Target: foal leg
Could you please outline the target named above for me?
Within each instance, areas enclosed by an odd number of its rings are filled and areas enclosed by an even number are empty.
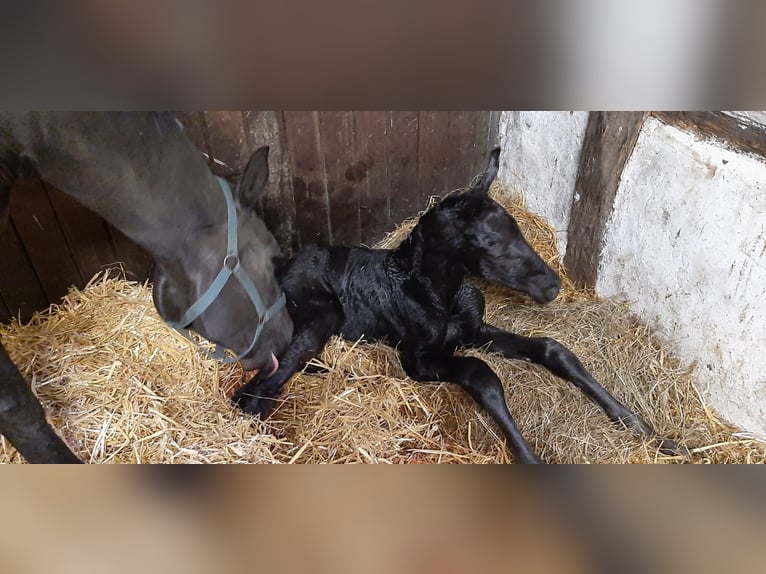
[[[260,416],[261,420],[265,420],[274,408],[276,398],[280,393],[283,387],[295,373],[301,369],[313,358],[320,354],[328,340],[340,327],[344,316],[335,309],[322,308],[300,313],[304,316],[294,318],[294,332],[293,337],[279,364],[277,371],[269,377],[258,373],[232,396],[232,402],[247,413]]]
[[[529,338],[514,334],[489,325],[484,324],[472,344],[479,346],[488,345],[488,349],[493,352],[498,352],[512,359],[524,359],[542,365],[554,374],[574,384],[590,399],[602,408],[611,420],[622,423],[638,434],[650,437],[656,437],[654,429],[638,415],[623,405],[601,386],[583,366],[575,354],[559,342],[551,338]],[[672,455],[685,454],[685,449],[671,440],[663,440],[660,445],[661,453]]]
[[[0,434],[4,435],[26,460],[31,463],[77,463],[81,462],[54,431],[47,421],[42,406],[11,360],[0,342]]]
[[[505,399],[503,387],[498,377],[485,362],[473,357],[457,357],[442,353],[434,353],[417,350],[413,352],[402,352],[401,360],[406,373],[412,378],[419,381],[442,381],[456,383],[461,387],[482,407],[488,412],[501,429],[510,448],[519,462],[532,464],[542,462],[522,436],[509,410]]]

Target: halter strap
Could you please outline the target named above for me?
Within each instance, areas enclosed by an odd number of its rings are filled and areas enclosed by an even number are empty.
[[[226,357],[225,348],[217,344],[214,352],[204,349],[209,356],[227,363],[238,362],[252,350],[260,336],[266,323],[275,316],[277,312],[285,306],[285,296],[282,292],[276,302],[266,309],[258,290],[245,270],[241,266],[238,251],[238,233],[236,208],[228,182],[219,177],[218,181],[225,197],[227,209],[227,248],[222,267],[209,287],[186,311],[178,321],[167,323],[189,340],[194,342],[188,327],[215,301],[230,278],[234,276],[243,287],[258,313],[259,318],[253,338],[247,349],[235,357]]]

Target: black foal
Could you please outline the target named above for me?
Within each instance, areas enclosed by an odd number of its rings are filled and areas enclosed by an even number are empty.
[[[458,384],[492,416],[503,432],[518,461],[532,463],[540,461],[520,433],[507,406],[501,381],[486,363],[478,358],[454,356],[456,348],[484,346],[509,358],[534,361],[577,386],[613,420],[618,421],[642,435],[654,436],[654,431],[643,419],[620,403],[595,381],[572,352],[552,338],[525,338],[484,323],[484,298],[480,291],[466,280],[469,273],[529,294],[536,302],[545,304],[555,299],[561,286],[558,276],[525,241],[514,219],[487,192],[497,173],[500,149],[494,149],[481,183],[467,191],[451,194],[424,215],[405,241],[395,250],[378,250],[356,247],[306,247],[277,272],[294,326],[294,336],[276,372],[269,377],[258,374],[234,395],[233,401],[246,412],[266,418],[285,383],[311,359],[319,354],[331,336],[337,334],[349,340],[385,341],[398,349],[405,372],[417,381],[446,381]],[[662,449],[673,450],[675,445],[666,440]]]

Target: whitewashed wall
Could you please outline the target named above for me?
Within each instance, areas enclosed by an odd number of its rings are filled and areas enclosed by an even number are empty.
[[[602,296],[623,296],[633,301],[633,310],[648,323],[656,328],[667,344],[687,365],[694,365],[697,385],[706,401],[729,420],[762,437],[766,437],[766,160],[739,153],[648,118],[625,168],[607,228],[596,287]],[[576,112],[502,112],[499,136],[503,148],[499,178],[512,189],[523,192],[531,209],[546,218],[559,231],[560,251],[563,257],[576,176],[588,113]],[[766,123],[765,112],[731,114],[754,123]]]
[[[499,140],[502,148],[498,178],[510,190],[524,195],[531,210],[547,219],[557,231],[559,250],[562,259],[566,249],[568,226],[581,149],[589,112],[505,112],[500,115]]]
[[[645,124],[623,174],[607,231],[596,288],[602,296],[627,295],[634,303],[633,310],[659,331],[665,341],[688,364],[695,364],[697,385],[711,405],[727,418],[754,432],[766,437],[766,162],[699,139],[651,118]]]

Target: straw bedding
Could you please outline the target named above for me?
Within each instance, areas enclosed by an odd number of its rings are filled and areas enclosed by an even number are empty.
[[[81,458],[91,462],[437,463],[510,463],[494,422],[459,389],[447,384],[418,384],[405,377],[394,349],[333,338],[318,361],[330,371],[324,374],[298,373],[285,388],[276,412],[264,424],[231,408],[228,397],[247,375],[237,366],[225,366],[209,359],[163,323],[152,306],[150,287],[105,274],[95,277],[83,291],[72,290],[62,302],[23,325],[16,322],[0,327],[0,339],[42,402],[54,427]],[[690,449],[692,462],[766,462],[766,445],[720,418],[702,402],[694,387],[690,370],[682,367],[647,326],[631,315],[625,302],[598,299],[594,293],[575,289],[558,261],[554,230],[495,185],[492,194],[513,214],[532,246],[562,275],[562,293],[554,303],[541,308],[520,294],[482,283],[487,299],[487,321],[522,335],[554,337],[570,347],[608,391],[642,415],[665,437],[677,439]],[[525,437],[547,461],[565,463],[642,463],[682,461],[656,452],[656,445],[617,427],[575,388],[537,366],[478,351],[465,352],[485,359],[505,383],[509,405]],[[404,238],[415,222],[406,221],[380,245],[388,248]],[[21,462],[21,458],[4,439],[0,439],[0,462]]]

